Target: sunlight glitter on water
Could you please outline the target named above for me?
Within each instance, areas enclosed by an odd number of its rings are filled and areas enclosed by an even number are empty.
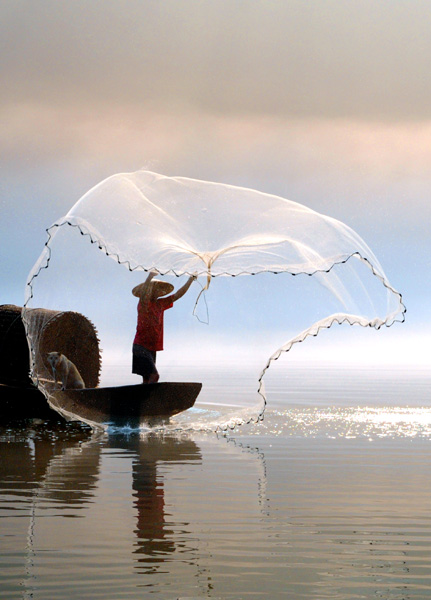
[[[348,438],[364,437],[370,440],[387,437],[394,438],[412,438],[416,437],[429,438],[431,434],[431,409],[427,408],[383,407],[328,407],[327,409],[303,408],[295,408],[283,411],[267,411],[263,423],[252,428],[251,434],[280,436],[291,435],[309,437],[318,436]]]

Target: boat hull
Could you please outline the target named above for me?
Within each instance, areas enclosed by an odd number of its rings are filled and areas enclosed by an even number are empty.
[[[164,382],[155,384],[92,388],[77,390],[59,390],[51,393],[49,404],[43,394],[35,387],[22,387],[0,384],[0,422],[36,418],[43,419],[54,419],[60,416],[93,424],[138,427],[142,425],[152,425],[165,421],[170,417],[192,407],[202,387],[202,383],[184,382]]]
[[[135,427],[145,425],[151,425],[166,420],[170,417],[192,407],[202,387],[202,383],[186,382],[161,382],[163,383],[133,385],[57,391],[50,393],[50,403],[53,408],[66,416],[86,422],[104,425],[125,426]]]
[[[24,386],[17,386],[5,384],[0,384],[0,422],[4,422],[31,419],[52,419],[59,418],[59,414],[50,408],[44,395],[36,387]]]

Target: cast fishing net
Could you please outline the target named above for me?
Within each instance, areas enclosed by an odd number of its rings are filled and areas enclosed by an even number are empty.
[[[45,357],[49,351],[63,351],[82,370],[86,388],[114,382],[120,365],[131,363],[131,348],[136,326],[136,300],[130,292],[152,269],[178,289],[192,273],[199,276],[186,295],[165,314],[165,349],[157,358],[162,379],[174,375],[199,381],[211,374],[209,385],[203,387],[199,400],[228,406],[223,413],[210,411],[203,421],[197,413],[190,414],[178,426],[215,429],[262,418],[266,402],[263,378],[270,365],[297,344],[338,322],[377,328],[404,320],[405,309],[401,296],[390,284],[376,257],[359,235],[343,223],[290,200],[246,188],[179,177],[169,177],[144,170],[113,175],[91,189],[60,219],[48,229],[48,240],[27,281],[23,318],[31,353],[31,378],[48,399],[53,383]],[[238,407],[226,384],[228,371],[242,366],[250,370],[249,384],[240,385],[248,400]],[[131,375],[129,366],[130,382],[140,383],[136,376]]]

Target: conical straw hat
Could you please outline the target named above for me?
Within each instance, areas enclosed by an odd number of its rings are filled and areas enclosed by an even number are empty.
[[[174,290],[174,286],[170,283],[155,279],[150,282],[149,292],[150,291],[152,295],[154,289],[156,297],[164,296],[170,293]],[[132,291],[133,295],[137,297],[140,297],[143,288],[145,284],[145,282],[134,287]]]

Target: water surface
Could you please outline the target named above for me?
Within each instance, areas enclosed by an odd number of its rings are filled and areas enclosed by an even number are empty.
[[[429,598],[431,591],[431,500],[430,457],[431,413],[429,401],[431,377],[427,371],[314,370],[313,374],[298,368],[286,378],[280,377],[268,382],[268,405],[264,421],[225,432],[174,431],[140,432],[125,430],[98,434],[79,424],[24,422],[0,428],[0,597],[48,599],[197,598],[386,599]],[[215,402],[212,406],[198,405],[194,410],[197,421],[209,412],[222,414],[226,407]],[[238,376],[229,382],[232,402],[244,403]]]

